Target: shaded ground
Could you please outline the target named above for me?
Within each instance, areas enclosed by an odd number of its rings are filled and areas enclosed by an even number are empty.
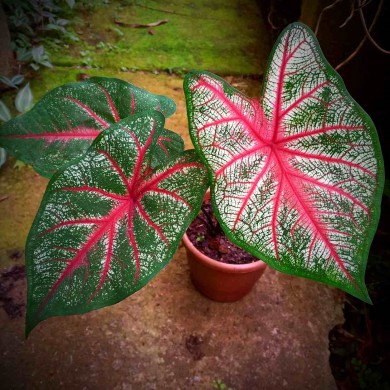
[[[169,267],[158,275],[148,286],[119,304],[83,315],[49,319],[38,326],[31,334],[28,340],[24,340],[24,316],[12,318],[0,309],[1,334],[0,339],[1,362],[0,367],[0,380],[4,389],[50,389],[57,388],[86,389],[211,389],[214,381],[219,379],[236,389],[331,389],[335,387],[328,363],[328,330],[342,319],[340,300],[336,291],[317,283],[284,275],[268,269],[250,294],[240,302],[228,304],[215,303],[205,298],[195,291],[190,281],[183,248],[180,248]],[[23,293],[26,285],[18,284],[14,287]],[[11,260],[16,264],[23,264],[23,258]]]
[[[329,339],[331,355],[330,360],[333,374],[340,390],[356,389],[379,390],[390,390],[390,322],[388,312],[390,300],[390,267],[389,258],[390,252],[388,245],[390,234],[389,228],[390,224],[390,216],[387,211],[390,207],[390,201],[389,192],[382,199],[382,217],[370,251],[366,274],[367,287],[374,304],[368,305],[351,296],[347,296],[344,308],[345,323],[336,325],[331,331]]]

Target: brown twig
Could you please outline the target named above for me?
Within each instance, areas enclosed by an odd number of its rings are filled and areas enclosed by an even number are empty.
[[[340,68],[346,64],[353,58],[354,58],[363,46],[366,41],[368,37],[367,31],[369,33],[370,33],[376,22],[378,18],[383,4],[383,0],[381,0],[379,4],[375,15],[373,19],[369,28],[368,28],[366,33],[364,37],[357,47],[354,51],[354,52],[349,55],[346,59],[335,67],[335,70],[339,70]],[[361,10],[361,5],[360,0],[359,1],[360,8]]]
[[[321,12],[318,18],[315,30],[314,32],[316,36],[318,34],[319,26],[324,12],[325,12],[331,9],[337,5],[339,3],[343,1],[344,0],[335,0],[333,3],[328,6],[324,7]]]
[[[267,19],[272,29],[276,30],[277,28],[273,23],[271,17],[272,12],[273,14],[273,10],[270,10],[268,13]]]
[[[9,195],[4,195],[6,196],[0,196],[0,202],[1,202],[9,198]]]
[[[114,23],[123,27],[136,28],[145,28],[156,27],[167,23],[169,21],[166,19],[162,20],[159,20],[159,21],[146,24],[132,23],[127,23],[116,20],[114,20]]]
[[[360,17],[365,31],[366,32],[366,36],[374,46],[375,47],[382,52],[386,54],[390,54],[390,51],[384,49],[380,46],[378,44],[372,37],[370,33],[370,29],[367,28],[366,22],[363,11],[361,3],[361,0],[358,0],[359,10]],[[379,6],[378,4],[378,9],[380,10],[383,4],[383,0],[381,0]]]
[[[350,6],[351,8],[349,16],[346,19],[339,27],[341,28],[345,27],[352,18],[353,18],[355,10],[354,1],[352,0],[350,2]]]

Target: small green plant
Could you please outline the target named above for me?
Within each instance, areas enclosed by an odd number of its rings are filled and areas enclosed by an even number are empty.
[[[0,167],[5,163],[6,159],[6,153],[5,149],[1,148],[0,149]]]
[[[342,289],[365,301],[370,302],[364,279],[368,251],[378,223],[384,180],[383,159],[376,130],[370,118],[349,95],[340,77],[324,58],[314,34],[304,25],[296,23],[285,28],[276,42],[269,61],[260,100],[248,98],[219,77],[208,72],[190,72],[184,82],[190,134],[195,150],[184,151],[184,143],[178,135],[165,128],[165,119],[174,113],[176,104],[169,98],[152,94],[118,79],[92,78],[80,83],[67,84],[50,92],[29,112],[6,123],[0,131],[0,145],[51,179],[32,227],[26,244],[26,261],[28,278],[27,333],[41,321],[52,316],[84,313],[119,301],[142,288],[171,260],[185,231],[200,209],[205,192],[209,186],[215,216],[229,239],[279,271],[320,281]]]
[[[202,242],[205,238],[205,236],[199,233],[198,232],[196,240],[199,242]]]
[[[22,84],[24,80],[24,76],[19,74],[9,78],[5,76],[0,76],[0,83],[1,83],[11,88],[13,88],[17,89],[20,84]]]
[[[41,66],[48,67],[53,67],[43,44],[49,32],[66,40],[78,40],[77,36],[66,29],[69,21],[60,16],[67,11],[62,6],[63,2],[56,0],[47,0],[43,1],[35,0],[3,0],[2,4],[7,17],[8,26],[11,36],[11,44],[14,51],[19,62],[29,64],[35,71],[39,70]],[[75,2],[72,0],[67,0],[66,2],[69,9],[73,9]]]
[[[33,105],[34,101],[32,93],[28,82],[22,89],[21,88],[18,92],[15,99],[15,108],[19,113],[23,113],[29,110]],[[5,103],[0,99],[0,122],[6,122],[12,119],[12,115],[11,112]],[[0,167],[5,163],[6,159],[6,152],[4,148],[0,148]],[[16,76],[10,80],[14,83],[15,87],[20,84],[18,80],[23,80],[23,76],[20,75],[19,76],[16,82]]]
[[[232,388],[227,386],[222,380],[218,379],[214,381],[213,386],[214,389],[223,390],[235,390]]]

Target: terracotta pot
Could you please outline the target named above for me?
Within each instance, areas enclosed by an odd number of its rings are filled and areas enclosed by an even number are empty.
[[[250,292],[253,286],[263,273],[267,264],[260,260],[253,263],[236,265],[237,264],[228,264],[217,261],[205,255],[196,248],[191,242],[185,233],[182,240],[187,252],[187,257],[190,269],[191,280],[196,288],[204,295],[213,300],[221,302],[232,302],[240,299]],[[205,199],[209,199],[209,193],[207,193]]]

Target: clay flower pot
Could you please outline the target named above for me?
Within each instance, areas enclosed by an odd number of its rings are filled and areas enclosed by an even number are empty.
[[[249,264],[229,264],[220,262],[209,257],[198,250],[192,243],[185,233],[182,240],[186,249],[188,262],[189,263],[191,279],[195,287],[204,295],[213,300],[221,302],[231,302],[239,300],[249,293],[256,282],[262,276],[267,264],[260,260]],[[208,191],[205,196],[206,201],[210,196]]]

